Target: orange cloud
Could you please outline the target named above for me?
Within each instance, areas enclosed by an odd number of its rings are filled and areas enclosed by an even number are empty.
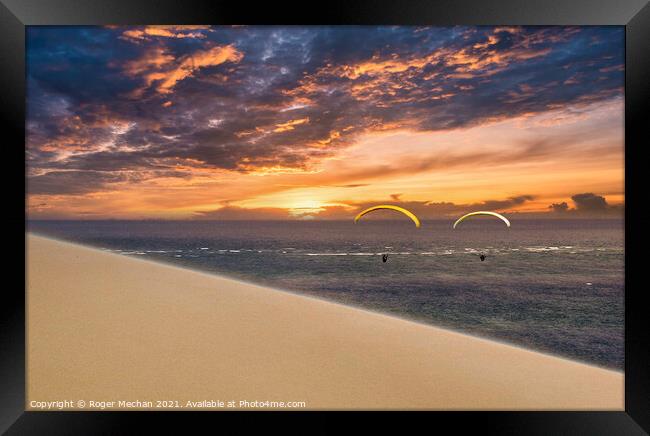
[[[370,60],[353,65],[339,67],[339,75],[352,79],[356,79],[365,74],[370,75],[379,75],[405,72],[411,68],[421,68],[430,63],[437,57],[435,53],[430,56],[423,58],[400,59],[397,55],[392,57],[393,58],[381,60],[377,56]]]
[[[163,47],[157,47],[147,52],[141,58],[128,62],[124,66],[124,70],[129,76],[143,75],[146,89],[155,84],[157,93],[169,94],[178,82],[194,75],[196,71],[204,67],[215,66],[228,62],[238,63],[245,56],[232,45],[216,46],[206,50],[200,50],[183,57],[179,61]],[[144,89],[137,89],[133,96],[141,95]]]
[[[289,121],[284,123],[280,123],[276,125],[276,128],[272,131],[276,133],[292,130],[294,130],[296,125],[304,124],[309,122],[309,118],[307,116],[306,118],[298,119]]]
[[[155,47],[150,50],[146,51],[143,56],[135,60],[124,63],[123,69],[128,75],[132,76],[139,75],[151,70],[164,68],[172,63],[176,59],[163,47]]]
[[[195,25],[183,26],[173,26],[156,25],[152,26],[148,26],[140,29],[133,29],[122,32],[122,38],[128,40],[137,40],[135,41],[147,40],[151,37],[180,38],[205,38],[206,35],[199,31],[210,30],[210,26]]]
[[[216,66],[228,62],[238,62],[243,58],[243,54],[231,45],[220,47],[219,46],[203,51],[198,51],[188,57],[184,58],[178,66],[168,71],[152,73],[146,76],[146,83],[150,84],[155,81],[159,81],[157,91],[164,94],[169,93],[176,83],[192,76],[196,70],[209,66]]]

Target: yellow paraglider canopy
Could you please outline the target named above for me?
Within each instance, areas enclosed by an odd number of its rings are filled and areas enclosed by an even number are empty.
[[[508,219],[502,215],[498,213],[489,211],[476,211],[478,212],[473,212],[466,214],[462,216],[453,224],[453,228],[455,229],[457,225],[466,219],[473,216],[482,215],[487,215],[496,217],[502,220],[507,226],[508,227],[510,227],[510,223]]]
[[[368,213],[372,212],[377,210],[386,209],[397,211],[402,213],[409,217],[415,224],[418,229],[421,225],[420,222],[416,215],[406,209],[398,206],[390,205],[378,205],[369,208],[361,212],[353,219],[356,224],[360,218]]]

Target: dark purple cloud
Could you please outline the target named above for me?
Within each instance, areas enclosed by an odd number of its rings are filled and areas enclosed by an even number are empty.
[[[569,209],[567,202],[562,202],[560,203],[554,203],[549,206],[549,208],[552,212],[561,213],[567,212]]]
[[[550,212],[573,215],[587,215],[591,216],[612,215],[620,215],[623,211],[623,205],[610,205],[604,196],[599,195],[592,193],[580,193],[572,196],[571,199],[574,204],[575,208],[570,208],[567,202],[554,203],[549,206]]]
[[[607,210],[609,206],[606,201],[605,197],[593,194],[594,193],[584,193],[580,194],[576,194],[571,197],[576,206],[577,211],[602,211]]]

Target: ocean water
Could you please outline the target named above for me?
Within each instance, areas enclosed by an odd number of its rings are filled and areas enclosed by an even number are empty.
[[[333,221],[251,221],[229,222],[197,221],[28,221],[28,230],[39,234],[88,245],[124,255],[164,262],[292,291],[496,340],[622,371],[624,355],[624,228],[623,220],[513,220],[510,230],[499,221],[479,218],[462,224],[454,231],[449,220],[424,222],[419,230],[407,221],[367,221],[358,223]],[[389,254],[388,263],[381,262],[381,254]],[[478,256],[482,253],[487,256],[483,263]]]

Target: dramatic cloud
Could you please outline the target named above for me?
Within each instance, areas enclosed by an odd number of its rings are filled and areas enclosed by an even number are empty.
[[[151,183],[162,189],[159,178],[180,180],[184,189],[201,185],[215,175],[222,177],[314,174],[315,185],[357,188],[367,187],[366,173],[378,171],[376,167],[348,168],[340,157],[367,136],[391,131],[447,132],[478,127],[505,120],[529,118],[548,113],[556,114],[543,120],[550,127],[577,121],[581,110],[622,100],[624,79],[624,29],[617,27],[552,27],[266,26],[161,26],[55,27],[30,27],[27,31],[27,157],[29,192],[39,204],[50,196],[79,196]],[[482,149],[473,143],[465,152],[444,151],[414,160],[406,154],[410,145],[403,143],[393,145],[394,156],[378,169],[388,178],[436,170],[548,159],[560,150],[574,150],[583,139],[565,134],[561,142],[557,137],[541,137],[510,151]],[[512,199],[484,204],[495,208],[526,204],[529,199]],[[321,173],[324,167],[334,168],[337,161],[344,170],[340,180]],[[574,199],[577,209],[595,206],[589,200]],[[390,190],[408,195],[405,187],[397,186]],[[599,151],[612,144],[592,144]]]

